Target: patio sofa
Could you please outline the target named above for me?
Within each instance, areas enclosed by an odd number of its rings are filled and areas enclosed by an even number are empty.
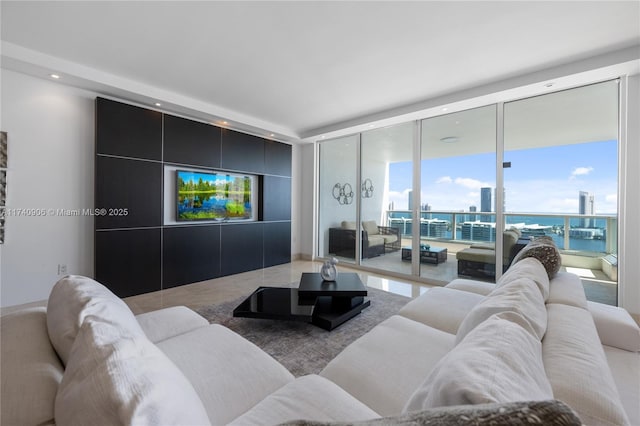
[[[639,424],[638,393],[640,330],[623,309],[587,303],[578,277],[562,272],[550,281],[538,260],[530,258],[517,263],[496,285],[468,280],[456,280],[444,288],[431,289],[348,346],[318,374],[294,378],[283,366],[250,342],[221,325],[211,324],[186,307],[172,307],[134,317],[125,303],[92,279],[74,276],[65,277],[54,286],[47,307],[26,309],[1,317],[2,398],[0,407],[3,424],[163,424],[231,424],[240,425],[292,423],[337,422],[377,425],[402,424],[444,424],[489,424],[497,418],[501,424],[628,424]]]
[[[476,277],[486,277],[490,278],[495,277],[495,243],[477,243],[456,253],[456,257],[458,264],[458,275]],[[505,271],[508,268],[512,260],[519,250],[523,248],[526,243],[520,243],[521,234],[519,230],[515,228],[511,228],[503,231],[503,267]]]
[[[375,221],[362,221],[362,227],[363,229],[361,234],[362,242],[362,258],[372,258],[393,251],[400,249],[401,241],[398,229],[393,227],[378,226]],[[349,258],[355,258],[356,248],[356,222],[347,221],[343,221],[340,228],[329,228],[329,254]]]

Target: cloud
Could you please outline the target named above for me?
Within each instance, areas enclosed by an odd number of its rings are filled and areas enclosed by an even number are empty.
[[[573,170],[571,174],[570,179],[575,179],[577,175],[578,176],[581,176],[590,174],[594,169],[594,168],[590,166],[588,167],[578,167]]]
[[[455,181],[456,184],[463,186],[470,189],[474,189],[476,190],[485,187],[492,187],[492,185],[475,179],[469,178],[456,178]]]
[[[440,184],[444,183],[445,184],[449,184],[453,182],[452,178],[449,176],[444,176],[442,177],[441,177],[436,180],[436,184]]]

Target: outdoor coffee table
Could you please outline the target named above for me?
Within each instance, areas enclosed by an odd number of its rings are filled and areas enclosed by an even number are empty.
[[[366,288],[356,273],[338,273],[337,277],[335,282],[323,281],[319,273],[303,273],[298,288],[268,287],[260,287],[255,291],[233,311],[233,317],[259,318],[281,320],[291,320],[309,322],[327,330],[332,330],[357,315],[365,308],[370,306],[370,301],[366,299],[367,293]]]
[[[420,251],[420,263],[433,263],[437,265],[442,262],[446,262],[447,258],[447,248],[443,248],[431,246],[425,249],[421,248]],[[401,255],[401,259],[409,261],[412,259],[412,247],[402,247]]]

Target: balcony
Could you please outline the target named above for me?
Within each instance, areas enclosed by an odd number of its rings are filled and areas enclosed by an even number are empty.
[[[525,213],[505,213],[506,227],[517,227],[522,233],[523,237],[546,235],[551,236],[561,252],[562,260],[562,269],[580,275],[589,300],[615,305],[617,304],[617,217],[600,215],[595,216],[579,215]],[[420,263],[420,276],[431,281],[446,283],[458,277],[456,253],[472,244],[483,243],[495,243],[496,237],[495,212],[486,212],[421,211],[420,236],[421,242],[437,247],[447,248],[447,261],[439,264]],[[398,251],[361,261],[363,265],[403,274],[411,274],[411,262],[401,260],[401,253]],[[402,237],[402,247],[410,247],[413,224],[410,210],[390,210],[385,213],[385,225],[398,228]]]

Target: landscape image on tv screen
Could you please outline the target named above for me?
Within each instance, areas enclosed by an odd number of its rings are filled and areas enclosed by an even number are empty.
[[[176,217],[178,221],[205,220],[253,220],[253,207],[252,203],[255,177],[221,172],[200,172],[177,170],[176,175],[177,203],[177,213]]]

